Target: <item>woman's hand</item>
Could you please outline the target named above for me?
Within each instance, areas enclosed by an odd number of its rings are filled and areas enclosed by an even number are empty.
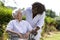
[[[30,33],[31,32],[29,32],[25,34],[24,37],[24,38],[28,38]]]
[[[36,32],[41,28],[37,26],[35,30]]]
[[[19,33],[18,34],[21,39],[23,39],[23,35]]]

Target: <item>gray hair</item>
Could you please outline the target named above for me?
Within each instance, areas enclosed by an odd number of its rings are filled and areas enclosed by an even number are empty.
[[[12,15],[14,19],[15,17],[18,13],[18,11],[21,11],[22,12],[20,8],[16,8],[18,9],[13,10]]]

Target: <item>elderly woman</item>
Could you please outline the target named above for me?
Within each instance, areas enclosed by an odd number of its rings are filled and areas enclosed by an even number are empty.
[[[17,9],[13,11],[12,15],[14,19],[15,20],[11,20],[8,24],[6,30],[8,32],[12,33],[12,35],[10,39],[11,40],[28,40],[28,39],[30,32],[31,30],[32,32],[32,27],[31,26],[27,21],[23,20],[22,19],[22,13],[20,9]],[[15,34],[18,36],[13,36]]]

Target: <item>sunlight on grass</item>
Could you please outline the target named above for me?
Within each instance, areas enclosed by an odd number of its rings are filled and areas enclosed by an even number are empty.
[[[53,34],[52,37],[49,37],[43,39],[45,40],[60,40],[60,31],[59,33]]]
[[[7,40],[7,33],[4,33],[4,40]]]
[[[48,36],[49,37],[45,37],[42,39],[47,40],[60,40],[60,32],[56,32],[58,33],[54,33]],[[7,35],[8,34],[4,33],[4,40],[7,40]]]

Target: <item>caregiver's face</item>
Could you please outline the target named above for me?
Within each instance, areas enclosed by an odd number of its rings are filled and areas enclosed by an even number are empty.
[[[37,13],[37,7],[32,7],[32,13],[35,14]]]
[[[17,14],[16,18],[20,20],[22,20],[22,15],[21,11],[18,11]]]

